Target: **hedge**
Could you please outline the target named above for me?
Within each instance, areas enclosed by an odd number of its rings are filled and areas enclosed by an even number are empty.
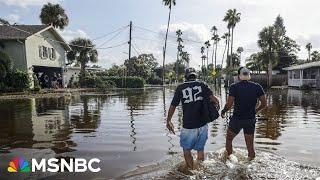
[[[30,80],[29,73],[18,70],[13,70],[6,75],[6,77],[0,80],[0,92],[18,92],[26,90],[30,88],[31,78]]]
[[[126,77],[105,76],[102,76],[101,79],[104,81],[110,81],[115,83],[116,87],[121,88],[143,88],[145,84],[145,80],[144,79],[139,77],[129,76],[125,78]]]

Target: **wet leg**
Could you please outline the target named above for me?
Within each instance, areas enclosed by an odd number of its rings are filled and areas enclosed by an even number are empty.
[[[254,159],[255,157],[254,142],[254,134],[244,134],[245,138],[245,140],[248,152],[248,156],[250,160]]]
[[[236,135],[237,134],[233,133],[230,129],[227,130],[226,145],[226,149],[228,156],[232,154],[233,150],[232,143],[233,140]]]
[[[184,150],[184,156],[186,164],[189,169],[193,169],[193,158],[192,154],[190,150]]]
[[[204,161],[204,151],[197,151],[197,161]]]

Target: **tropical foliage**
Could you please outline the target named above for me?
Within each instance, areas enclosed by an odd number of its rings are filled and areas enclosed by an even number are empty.
[[[41,10],[40,19],[42,23],[43,24],[47,25],[51,25],[56,28],[64,29],[69,23],[69,19],[65,12],[65,10],[59,4],[55,4],[49,3],[43,6]]]
[[[67,55],[67,59],[69,60],[69,64],[73,64],[80,65],[81,70],[80,75],[80,85],[83,86],[84,86],[84,82],[83,82],[86,75],[86,71],[85,70],[89,62],[92,63],[96,63],[98,60],[98,53],[96,49],[95,50],[95,45],[93,44],[91,40],[84,38],[76,38],[70,42],[70,45],[72,49]]]
[[[163,0],[164,5],[168,7],[169,9],[169,13],[167,27],[165,39],[165,42],[163,56],[163,66],[164,70],[162,76],[162,80],[164,84],[165,78],[165,62],[166,56],[167,42],[169,30],[171,17],[172,6],[175,6],[176,4],[176,0]]]

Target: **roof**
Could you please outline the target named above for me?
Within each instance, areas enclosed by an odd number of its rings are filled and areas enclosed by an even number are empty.
[[[49,30],[53,33],[58,40],[57,41],[61,42],[61,45],[67,50],[65,51],[70,51],[71,49],[70,47],[63,38],[52,26],[44,25],[0,25],[0,40],[8,40],[25,39],[35,34],[40,33],[44,31]]]
[[[9,26],[5,25],[0,25],[0,40],[4,40],[19,39],[25,39],[30,36],[40,31],[49,27],[48,25],[13,25]]]
[[[307,69],[313,67],[320,67],[320,61],[315,61],[317,62],[312,62],[299,65],[296,65],[285,68],[282,69],[284,70],[288,70],[286,71],[294,70]]]

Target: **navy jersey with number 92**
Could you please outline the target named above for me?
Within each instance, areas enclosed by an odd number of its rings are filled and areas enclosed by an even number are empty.
[[[204,97],[208,97],[212,95],[213,94],[209,87],[204,83],[199,81],[190,81],[182,84],[177,87],[175,92],[174,97],[171,103],[172,106],[178,106],[181,102],[183,110],[183,128],[190,129],[200,128],[201,127],[206,124],[206,120],[202,118],[202,111],[203,113],[202,106],[203,108],[202,102]]]

